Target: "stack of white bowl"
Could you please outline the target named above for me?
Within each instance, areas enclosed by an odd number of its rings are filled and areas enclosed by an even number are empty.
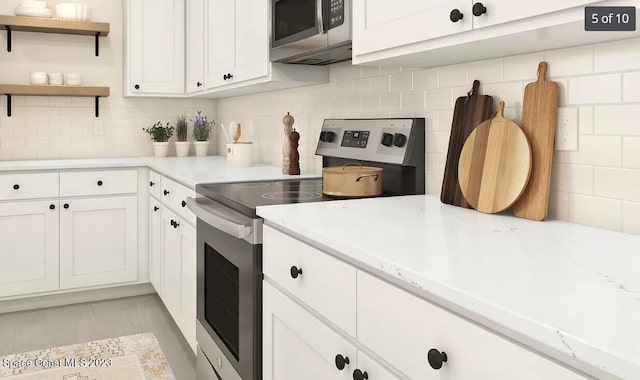
[[[87,5],[78,3],[61,3],[56,5],[56,18],[66,20],[85,21],[89,21],[89,10]]]
[[[18,6],[15,10],[15,15],[18,16],[33,17],[48,18],[52,18],[52,10],[47,7],[47,1],[33,0],[21,0]]]

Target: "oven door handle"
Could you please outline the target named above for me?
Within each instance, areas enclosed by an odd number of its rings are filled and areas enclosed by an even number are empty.
[[[241,221],[235,220],[229,215],[225,215],[224,209],[220,206],[208,202],[206,207],[200,204],[197,200],[192,197],[187,197],[185,201],[188,208],[195,214],[197,218],[203,221],[209,225],[237,238],[246,240],[252,243],[252,235],[253,229],[251,224],[247,225]]]

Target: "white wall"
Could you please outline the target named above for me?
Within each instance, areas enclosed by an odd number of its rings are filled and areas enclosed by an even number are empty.
[[[282,118],[288,111],[296,118],[295,126],[301,133],[301,166],[303,171],[319,171],[321,164],[314,152],[323,118],[415,116],[427,118],[426,152],[427,174],[427,193],[436,195],[440,192],[455,99],[468,91],[474,79],[482,80],[482,93],[493,95],[496,103],[501,99],[507,103],[506,116],[520,121],[524,85],[535,79],[539,60],[546,60],[549,64],[549,76],[560,85],[560,106],[578,107],[579,113],[579,152],[556,152],[554,160],[550,217],[632,233],[640,235],[640,110],[640,39],[578,47],[428,69],[383,68],[351,66],[349,62],[331,67],[331,84],[219,100],[217,107],[218,120],[227,123],[232,120],[243,123],[249,137],[258,143],[258,157],[265,163],[281,165]]]
[[[104,121],[104,131],[102,135],[94,132],[94,98],[46,97],[26,97],[16,96],[12,97],[13,117],[7,117],[5,95],[0,98],[0,160],[14,159],[135,156],[153,154],[149,136],[141,130],[157,121],[176,123],[174,118],[183,113],[190,117],[200,108],[211,118],[215,120],[215,100],[159,99],[126,99],[122,97],[123,73],[123,1],[83,0],[90,8],[93,21],[110,22],[110,35],[100,39],[100,57],[94,57],[94,38],[85,36],[13,32],[11,54],[6,51],[6,31],[0,32],[0,84],[28,84],[30,71],[59,72],[80,72],[83,76],[84,85],[110,86],[112,96],[100,99],[100,119]],[[0,14],[12,15],[20,0],[2,0],[0,4]],[[54,9],[56,4],[64,1],[48,0],[49,7]]]

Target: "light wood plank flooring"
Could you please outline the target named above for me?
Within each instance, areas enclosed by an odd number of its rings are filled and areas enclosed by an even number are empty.
[[[157,295],[141,296],[33,310],[4,314],[0,314],[0,356],[45,348],[62,346],[109,338],[148,332],[154,333],[178,380],[196,380],[196,363],[195,356]]]

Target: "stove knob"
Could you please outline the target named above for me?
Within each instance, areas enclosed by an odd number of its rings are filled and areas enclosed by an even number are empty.
[[[392,134],[388,133],[384,133],[382,139],[381,144],[385,146],[389,147],[392,145],[394,138],[394,137]]]
[[[320,141],[327,142],[333,142],[335,138],[335,133],[331,131],[322,131],[320,135]]]
[[[405,135],[404,134],[396,133],[394,136],[393,141],[393,145],[395,145],[397,147],[403,147],[406,143],[407,139]]]

